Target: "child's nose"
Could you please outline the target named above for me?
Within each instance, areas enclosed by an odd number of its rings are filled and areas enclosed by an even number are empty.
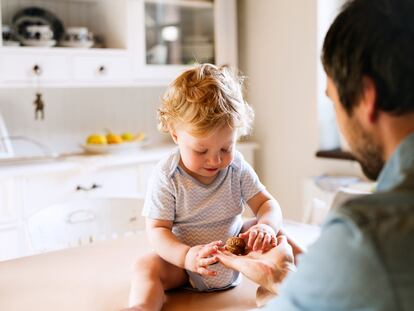
[[[217,155],[212,155],[214,156],[210,157],[209,162],[211,165],[219,165],[222,161],[221,156],[219,154],[215,154]]]

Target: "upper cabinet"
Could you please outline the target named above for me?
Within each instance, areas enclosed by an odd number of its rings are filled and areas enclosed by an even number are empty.
[[[0,87],[67,87],[103,86],[164,85],[180,72],[195,63],[207,62],[237,66],[237,33],[236,0],[219,0],[213,1],[191,0],[40,0],[35,2],[26,0],[0,0],[0,4],[3,35],[1,40],[0,55]],[[48,33],[48,28],[52,30],[52,34]],[[40,25],[48,27],[35,27]]]

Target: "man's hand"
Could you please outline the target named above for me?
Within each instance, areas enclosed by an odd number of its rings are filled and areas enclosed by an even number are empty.
[[[285,236],[279,236],[277,239],[277,246],[267,252],[257,251],[253,251],[245,256],[238,256],[222,249],[215,255],[223,265],[240,272],[253,281],[273,293],[277,293],[277,289],[279,284],[290,271],[295,271],[293,254],[291,246],[289,245]]]
[[[276,238],[276,234],[272,227],[268,225],[264,224],[256,224],[248,229],[246,232],[239,234],[239,237],[247,241],[247,249],[255,251],[261,251],[265,252],[276,246],[277,239]]]
[[[194,272],[198,273],[205,276],[215,276],[217,272],[212,271],[207,268],[210,265],[215,263],[219,261],[216,255],[219,247],[222,243],[221,241],[215,241],[205,245],[198,245],[190,248],[187,253],[185,259],[185,269]]]

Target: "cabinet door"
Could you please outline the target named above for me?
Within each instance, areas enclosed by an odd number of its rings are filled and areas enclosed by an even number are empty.
[[[195,63],[215,63],[220,65],[225,64],[237,67],[237,33],[236,2],[232,0],[204,1],[169,1],[141,0],[132,6],[130,11],[136,11],[135,17],[130,14],[130,28],[137,29],[136,38],[132,37],[131,51],[138,60],[137,65],[137,78],[147,78],[169,80]]]
[[[5,180],[0,180],[0,224],[8,223],[16,221],[21,213],[22,205],[22,189],[21,184],[19,180],[11,179],[7,179]]]
[[[49,205],[67,200],[76,193],[74,185],[76,183],[77,173],[72,171],[68,172],[51,173],[43,175],[35,175],[24,178],[24,192],[22,193],[24,196],[24,214],[26,218],[41,209],[45,208]]]
[[[24,255],[25,243],[22,232],[21,228],[18,226],[10,226],[0,225],[0,260],[8,260],[14,258],[20,257],[20,256]]]

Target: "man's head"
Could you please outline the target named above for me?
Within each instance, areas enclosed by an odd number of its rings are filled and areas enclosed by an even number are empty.
[[[378,175],[385,161],[383,142],[376,133],[376,123],[381,113],[397,118],[414,112],[414,0],[351,0],[344,7],[331,26],[324,41],[322,61],[328,77],[327,93],[334,102],[339,125],[354,154],[361,163],[368,177],[375,179]]]

